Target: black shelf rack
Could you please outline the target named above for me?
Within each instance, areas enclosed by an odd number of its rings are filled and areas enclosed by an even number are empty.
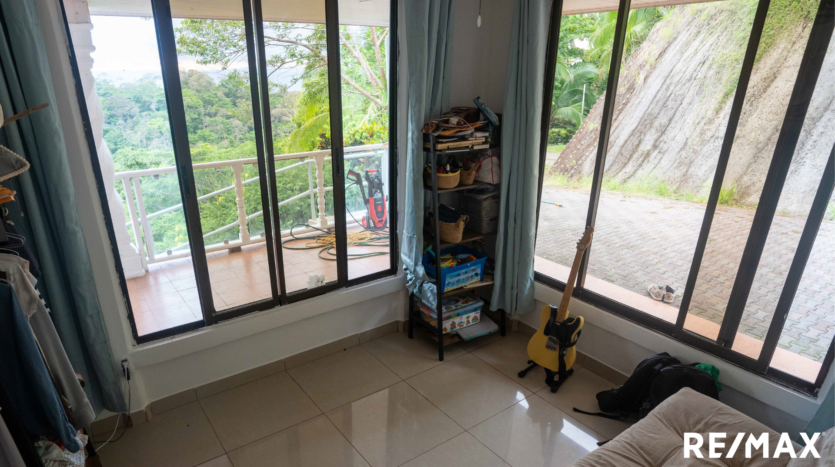
[[[436,305],[437,326],[433,325],[422,317],[417,303],[419,299],[414,293],[410,294],[409,304],[408,337],[413,338],[415,323],[425,328],[437,338],[439,360],[444,361],[444,347],[446,343],[444,338],[442,305],[443,299],[449,297],[472,291],[484,287],[492,286],[494,282],[490,280],[486,280],[446,292],[441,292],[438,278],[441,270],[440,263],[440,252],[442,248],[483,239],[494,234],[483,234],[469,230],[465,230],[462,240],[456,243],[443,242],[440,240],[439,223],[434,221],[432,226],[425,229],[425,234],[432,239],[433,249],[435,253],[436,287]],[[459,148],[448,150],[436,150],[435,135],[429,135],[429,147],[424,147],[424,152],[429,154],[430,161],[432,186],[424,185],[424,189],[431,192],[431,207],[433,213],[439,213],[439,194],[454,192],[477,188],[486,184],[482,182],[446,189],[439,189],[437,183],[437,161],[439,155],[466,153],[470,154],[485,152],[490,149]],[[498,309],[500,336],[506,336],[506,312],[502,309]],[[485,299],[485,305],[489,305],[489,301]],[[481,313],[486,314],[486,308]],[[422,212],[415,215],[423,215]]]

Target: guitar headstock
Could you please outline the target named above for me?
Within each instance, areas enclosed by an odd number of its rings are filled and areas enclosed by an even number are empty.
[[[590,244],[592,240],[592,235],[594,231],[593,227],[589,226],[586,230],[581,238],[577,243],[577,251],[584,251]]]

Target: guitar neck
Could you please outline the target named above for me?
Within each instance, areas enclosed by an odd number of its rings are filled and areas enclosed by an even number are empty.
[[[579,250],[575,253],[575,258],[571,269],[569,275],[558,310],[556,320],[557,322],[561,322],[567,319],[569,311],[568,306],[571,298],[581,262],[585,249]]]

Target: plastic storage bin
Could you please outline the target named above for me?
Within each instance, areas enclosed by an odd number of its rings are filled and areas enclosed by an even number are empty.
[[[449,254],[457,255],[460,254],[472,254],[477,260],[451,268],[443,268],[441,271],[440,282],[440,291],[444,292],[466,286],[471,283],[482,281],[487,255],[462,245],[457,245],[441,250],[441,256]],[[422,262],[425,270],[428,276],[434,279],[436,278],[435,263],[435,257],[428,253],[424,255]]]
[[[495,234],[497,231],[499,217],[481,217],[463,209],[462,211],[469,215],[469,221],[466,228],[482,234]]]
[[[496,191],[484,194],[469,194],[465,193],[463,197],[463,210],[478,217],[485,218],[491,218],[499,216],[500,194]]]
[[[480,322],[480,315],[484,302],[475,296],[469,295],[462,295],[462,296],[445,299],[442,303],[442,317],[443,321],[442,325],[444,334],[455,331]],[[419,306],[423,319],[437,327],[437,311],[420,301]]]

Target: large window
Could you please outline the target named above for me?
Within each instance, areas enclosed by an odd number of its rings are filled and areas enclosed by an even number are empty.
[[[226,0],[202,4],[180,0],[145,0],[132,3],[106,0],[79,4],[87,11],[73,11],[69,22],[108,201],[129,307],[129,317],[137,342],[145,342],[395,273],[394,234],[389,227],[396,226],[391,143],[395,130],[389,121],[397,58],[389,1],[320,0],[309,2],[278,0]]]
[[[835,72],[835,42],[832,38],[833,12],[832,2],[776,0],[731,0],[626,10],[628,2],[621,2],[619,11],[562,12],[558,44],[549,43],[549,54],[556,54],[553,93],[545,97],[551,117],[547,136],[536,251],[536,279],[563,288],[573,256],[573,244],[586,226],[595,226],[594,240],[581,265],[575,294],[583,299],[745,367],[808,392],[817,391],[832,359],[835,261],[832,179],[834,144],[831,78]]]

